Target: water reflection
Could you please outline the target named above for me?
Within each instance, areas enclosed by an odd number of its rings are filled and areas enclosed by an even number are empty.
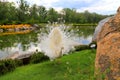
[[[11,36],[11,34],[7,35],[2,35],[7,33],[3,33],[1,34],[0,32],[1,37],[0,35],[0,58],[5,58],[10,55],[13,54],[25,54],[35,52],[37,49],[37,51],[41,51],[39,42],[38,38],[38,34],[41,34],[41,36],[44,31],[44,33],[46,32],[47,34],[47,28],[42,28],[39,30],[29,32],[31,31],[27,31],[23,33],[23,32],[20,34],[16,34],[21,32],[19,32],[15,33],[13,31]],[[81,26],[75,26],[77,27],[72,27],[66,28],[67,30],[68,31],[72,33],[73,33],[77,34],[75,35],[78,36],[75,40],[80,43],[83,44],[89,44],[91,42],[93,33],[94,31],[94,27],[86,26],[82,27],[84,26],[79,27]]]

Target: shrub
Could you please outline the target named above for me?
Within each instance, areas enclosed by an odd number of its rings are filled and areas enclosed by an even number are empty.
[[[37,63],[45,61],[49,59],[47,56],[46,56],[41,52],[36,52],[38,53],[34,53],[31,57],[31,58],[30,62],[33,63]]]
[[[0,75],[2,75],[6,73],[7,73],[7,68],[4,63],[1,63],[0,61]]]
[[[23,65],[23,61],[18,59],[13,60],[15,61],[15,63],[16,67],[21,66]]]
[[[26,65],[30,63],[31,57],[31,56],[23,58],[21,60],[23,63],[23,65]]]
[[[45,61],[49,59],[49,58],[42,53],[40,52],[36,52],[38,53],[35,53],[28,58],[28,62],[26,63],[27,62],[23,59],[19,60],[19,59],[12,60],[12,59],[1,60],[0,63],[0,75],[2,75],[8,72],[9,72],[13,71],[16,67],[20,66],[31,63],[37,63]],[[26,59],[26,58],[25,57],[25,59]]]
[[[8,72],[10,72],[14,70],[16,68],[15,61],[11,59],[6,59],[8,60],[1,60],[0,63],[0,75],[2,75]]]
[[[75,47],[75,51],[79,51],[87,49],[89,49],[91,48],[87,45],[80,45]]]
[[[11,59],[7,59],[9,60],[4,60],[5,66],[7,67],[8,71],[12,71],[16,68],[15,61]]]

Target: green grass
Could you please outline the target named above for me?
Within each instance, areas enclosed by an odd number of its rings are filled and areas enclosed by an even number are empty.
[[[88,23],[89,24],[84,23],[86,24],[73,24],[73,26],[95,26],[96,28],[97,24],[96,23],[94,24],[90,23],[92,24]]]
[[[84,51],[75,52],[72,54],[66,55],[68,56],[63,56],[63,57],[58,59],[54,61],[49,61],[37,64],[32,64],[20,67],[19,67],[14,71],[4,75],[0,77],[0,80],[94,80],[94,68],[95,52],[96,54],[95,50],[82,50]]]

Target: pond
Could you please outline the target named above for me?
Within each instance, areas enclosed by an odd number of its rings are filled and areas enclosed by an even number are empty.
[[[38,46],[40,46],[40,42],[39,40],[40,36],[38,35],[43,34],[44,31],[45,33],[47,28],[45,27],[43,27],[37,30],[31,31],[27,31],[27,33],[25,33],[25,31],[20,33],[19,35],[18,32],[12,32],[12,34],[8,33],[0,32],[0,59],[3,59],[11,55],[12,54],[26,54],[34,52],[37,50],[37,51],[41,51],[40,47]],[[68,31],[77,35],[76,40],[78,43],[85,44],[89,44],[91,42],[93,34],[95,27],[93,26],[75,26],[77,27],[73,26],[75,27],[71,26],[73,27],[67,28],[69,29]]]

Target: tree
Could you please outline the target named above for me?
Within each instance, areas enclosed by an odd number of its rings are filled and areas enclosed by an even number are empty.
[[[66,8],[64,8],[63,11],[65,13],[64,18],[67,23],[72,23],[76,22],[77,19],[75,18],[77,17],[76,14],[77,14],[76,9],[72,8],[74,9]]]
[[[39,6],[38,8],[39,18],[40,22],[48,22],[46,21],[47,15],[47,11],[45,7],[43,6]]]
[[[5,24],[16,23],[16,18],[17,20],[16,15],[16,9],[14,3],[6,2],[1,2],[0,0],[0,24]]]
[[[65,20],[66,23],[83,23],[81,24],[88,23],[93,23],[93,24],[97,23],[102,19],[106,17],[108,17],[108,15],[102,15],[95,13],[91,13],[88,11],[87,10],[83,12],[77,12],[76,9],[64,8],[59,14],[57,11],[56,12],[54,8],[50,8],[49,10],[45,10],[47,9],[43,6],[39,6],[35,4],[31,6],[30,7],[26,0],[20,0],[18,3],[18,7],[17,7],[13,4],[15,3],[7,2],[7,0],[0,0],[0,24],[10,24],[27,23],[32,23],[30,24],[39,23],[44,23],[48,21],[52,22],[56,22],[57,21],[61,22]]]
[[[48,11],[47,16],[47,20],[51,22],[56,22],[58,18],[58,14],[57,11],[54,10],[54,8],[50,8]]]
[[[29,6],[26,1],[22,0],[19,1],[21,2],[18,2],[19,8],[18,6],[17,16],[19,21],[22,22],[26,22],[29,16],[28,17],[29,11]]]
[[[38,15],[39,17],[38,12],[38,7],[35,3],[30,9],[29,11],[30,13],[30,17],[29,22],[32,23],[38,23],[39,22],[38,18],[39,20]]]

